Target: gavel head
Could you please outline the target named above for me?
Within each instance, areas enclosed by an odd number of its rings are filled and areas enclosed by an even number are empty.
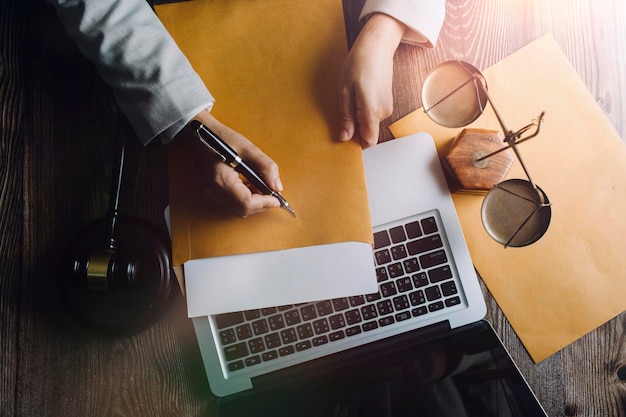
[[[144,328],[158,317],[166,305],[173,287],[169,251],[170,245],[166,235],[149,223],[139,219],[120,215],[116,229],[116,246],[115,250],[109,248],[107,239],[110,226],[108,219],[101,219],[85,227],[70,243],[61,262],[57,282],[61,298],[65,306],[72,316],[87,327],[107,333],[126,334],[138,331]]]

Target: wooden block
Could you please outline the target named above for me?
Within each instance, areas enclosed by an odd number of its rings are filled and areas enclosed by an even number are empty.
[[[451,145],[443,159],[442,164],[447,175],[452,191],[457,192],[478,192],[483,193],[489,190],[496,184],[504,180],[514,161],[514,157],[510,149],[505,150],[482,161],[475,161],[480,157],[496,151],[506,145],[500,132],[492,130],[468,128],[461,131]]]

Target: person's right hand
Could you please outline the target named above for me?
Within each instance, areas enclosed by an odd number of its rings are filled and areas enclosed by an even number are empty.
[[[340,124],[339,138],[341,141],[358,140],[363,148],[374,146],[379,140],[379,123],[392,114],[393,106],[392,86],[393,70],[393,57],[406,29],[402,23],[387,15],[376,13],[370,17],[364,26],[351,49],[343,65],[339,80]]]
[[[193,148],[197,167],[206,196],[228,210],[243,218],[275,207],[280,207],[279,201],[274,197],[261,194],[243,181],[238,172],[220,160],[218,156],[194,137]],[[282,188],[277,164],[250,141],[242,135],[218,121],[210,112],[205,110],[192,118],[199,121],[214,132],[239,154],[242,159],[255,170],[274,191],[281,192]]]

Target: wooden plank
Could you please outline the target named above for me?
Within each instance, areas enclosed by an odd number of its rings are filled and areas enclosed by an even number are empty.
[[[16,391],[18,382],[16,372],[19,362],[19,335],[18,330],[21,306],[19,305],[20,291],[20,282],[23,276],[22,261],[23,217],[24,205],[23,200],[22,165],[24,150],[20,129],[24,110],[24,87],[21,75],[24,69],[22,65],[23,44],[24,20],[19,16],[20,10],[17,2],[3,2],[0,6],[0,31],[2,35],[0,43],[0,104],[2,108],[0,115],[0,264],[2,268],[0,275],[0,348],[2,354],[2,365],[0,369],[0,409],[7,415],[14,415],[17,405]]]

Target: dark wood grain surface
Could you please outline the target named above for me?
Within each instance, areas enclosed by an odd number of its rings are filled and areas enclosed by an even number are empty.
[[[190,321],[186,317],[184,298],[176,293],[157,323],[137,335],[113,337],[94,333],[77,324],[62,308],[53,284],[66,243],[87,224],[105,215],[108,205],[114,139],[117,133],[132,139],[130,131],[116,128],[117,115],[110,104],[110,95],[89,64],[79,56],[60,30],[49,8],[35,1],[7,0],[0,2],[0,267],[0,416],[208,416],[213,403]],[[420,106],[419,89],[427,72],[443,60],[461,58],[483,69],[544,34],[551,32],[622,138],[626,133],[624,94],[626,87],[626,4],[620,0],[508,0],[448,0],[445,24],[437,47],[429,51],[403,44],[396,55],[394,94],[395,109],[385,126]],[[626,317],[624,313],[542,362],[535,365],[485,287],[489,318],[550,416],[626,416],[626,381],[626,356],[625,337]],[[122,212],[146,219],[164,230],[163,211],[167,201],[165,149],[157,144],[142,149],[130,139],[129,159],[132,169],[123,185]],[[350,42],[358,31],[357,17],[362,0],[345,1],[344,6]],[[382,130],[383,141],[392,138],[386,129]]]

